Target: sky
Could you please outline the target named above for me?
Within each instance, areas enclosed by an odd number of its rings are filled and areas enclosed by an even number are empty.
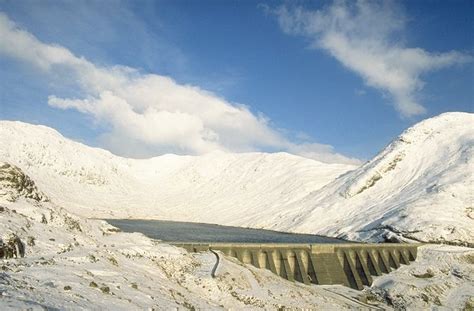
[[[359,163],[371,158],[406,128],[421,120],[449,111],[473,111],[474,1],[401,1],[220,1],[214,0],[192,1],[24,1],[0,0],[0,119],[15,120],[50,126],[65,136],[89,145],[102,147],[122,156],[141,158],[170,153],[199,155],[216,150],[235,152],[263,151],[268,152],[284,151],[330,163]]]

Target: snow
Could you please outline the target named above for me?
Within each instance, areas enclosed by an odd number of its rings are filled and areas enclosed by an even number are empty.
[[[396,309],[402,309],[406,306],[414,310],[424,310],[435,307],[441,310],[445,309],[458,310],[469,310],[468,305],[472,309],[474,305],[474,250],[471,248],[442,245],[431,245],[419,247],[417,260],[410,265],[402,267],[389,274],[377,278],[371,288],[365,290],[369,297],[383,300]]]
[[[279,212],[281,207],[298,200],[321,187],[354,166],[342,164],[328,164],[284,153],[250,153],[238,154],[215,152],[202,156],[189,156],[167,155],[145,160],[120,158],[104,150],[89,147],[65,138],[53,129],[19,122],[0,121],[0,160],[16,165],[28,173],[47,194],[57,203],[80,215],[98,218],[146,218],[208,222],[243,225],[255,218],[260,218]]]
[[[473,265],[474,251],[467,248],[432,245],[420,248],[419,258],[409,266],[403,266],[390,274],[376,278],[373,286],[361,292],[340,286],[308,286],[298,283],[292,283],[278,277],[267,270],[262,270],[243,264],[232,258],[222,257],[214,279],[210,276],[215,260],[213,253],[188,254],[184,250],[151,240],[141,235],[116,232],[106,223],[96,220],[87,220],[68,213],[51,203],[20,199],[15,202],[1,201],[1,205],[7,208],[0,214],[0,231],[5,232],[16,232],[23,241],[29,236],[35,237],[35,246],[27,246],[26,258],[1,260],[0,305],[2,310],[30,309],[35,310],[52,309],[69,310],[73,309],[106,310],[156,309],[161,310],[197,308],[206,310],[229,309],[306,309],[343,310],[368,309],[372,307],[383,310],[399,309],[418,310],[440,305],[448,309],[462,309],[467,306],[474,295]],[[67,216],[76,219],[80,227],[68,226]],[[47,223],[40,222],[43,214],[47,215]],[[421,278],[428,272],[433,277]]]
[[[79,215],[97,218],[128,218],[174,220],[212,223],[327,235],[367,241],[398,240],[417,240],[427,242],[444,242],[463,245],[472,245],[474,238],[474,215],[472,203],[474,199],[473,155],[474,135],[474,115],[467,113],[446,113],[419,123],[405,131],[372,160],[359,167],[343,164],[328,164],[284,153],[251,153],[237,154],[216,152],[201,156],[166,155],[144,160],[120,158],[104,150],[89,147],[65,138],[53,129],[19,122],[0,121],[0,160],[16,165],[28,173],[53,201]]]
[[[107,309],[122,310],[154,308],[159,310],[180,309],[276,309],[281,308],[366,309],[372,306],[381,309],[472,309],[474,305],[473,232],[473,171],[474,115],[467,113],[447,113],[424,121],[408,129],[372,160],[359,167],[341,164],[327,164],[284,153],[271,154],[259,153],[234,154],[217,152],[202,156],[167,155],[145,160],[120,158],[104,150],[89,147],[65,138],[51,128],[18,122],[0,121],[0,231],[3,238],[14,233],[23,241],[35,241],[27,246],[25,258],[1,259],[0,309]],[[373,285],[361,292],[338,286],[310,286],[286,281],[267,271],[254,268],[222,256],[216,278],[211,277],[214,255],[210,253],[188,254],[183,250],[137,234],[123,233],[102,221],[93,218],[148,218],[215,223],[330,235],[368,241],[396,240],[446,243],[471,247],[428,245],[421,247],[416,262],[381,277],[376,277]]]
[[[399,309],[418,310],[440,305],[446,309],[463,309],[472,304],[474,293],[473,265],[474,251],[468,248],[432,245],[420,247],[418,260],[407,266],[403,266],[390,274],[375,278],[375,284],[361,292],[340,286],[307,286],[303,284],[289,282],[267,271],[245,265],[232,258],[221,256],[221,262],[216,272],[216,278],[211,278],[211,271],[216,259],[212,253],[188,254],[184,250],[148,239],[142,235],[117,232],[103,221],[85,219],[71,214],[50,202],[39,202],[22,198],[13,203],[0,198],[0,203],[5,209],[0,215],[0,232],[16,232],[24,242],[30,236],[35,237],[35,245],[26,247],[26,258],[1,260],[0,305],[2,310],[30,309],[34,310],[53,309],[70,310],[74,309],[109,310],[153,309],[157,310],[190,309],[296,309],[350,310],[375,308],[383,310]],[[71,226],[70,218],[74,219],[79,226]],[[47,222],[41,221],[43,215],[47,215]]]
[[[426,242],[444,242],[474,246],[474,218],[472,201],[474,201],[474,115],[467,113],[446,113],[419,123],[407,130],[389,145],[376,157],[355,170],[350,171],[317,191],[286,207],[287,212],[284,217],[268,219],[263,225],[270,228],[302,232],[308,232],[359,240],[380,241],[387,239],[403,240],[408,239]]]
[[[39,199],[41,191],[32,183],[30,189],[37,199],[27,198],[20,184],[11,183],[8,179],[0,178],[0,189],[7,190],[9,194],[0,195],[0,230],[4,235],[15,234],[23,241],[35,241],[26,245],[26,254],[24,258],[1,259],[0,264],[0,309],[5,310],[29,309],[34,310],[69,310],[76,309],[99,310],[122,310],[151,309],[160,310],[183,309],[252,309],[309,308],[316,306],[326,309],[349,310],[362,304],[357,300],[362,294],[351,289],[335,287],[347,296],[329,295],[326,289],[289,282],[265,270],[260,270],[222,256],[214,279],[210,275],[216,259],[212,253],[190,254],[184,250],[148,238],[138,233],[121,233],[104,221],[87,219],[70,213],[51,201]],[[17,168],[0,163],[0,176],[17,175],[17,179],[30,179]]]

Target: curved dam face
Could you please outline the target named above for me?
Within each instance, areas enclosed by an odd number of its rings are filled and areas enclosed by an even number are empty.
[[[191,252],[197,252],[210,250],[219,251],[228,256],[234,257],[246,264],[250,264],[258,268],[267,269],[280,276],[290,281],[296,281],[308,284],[333,285],[338,284],[361,290],[364,285],[370,286],[372,282],[372,276],[378,276],[398,268],[403,264],[409,264],[417,258],[417,244],[330,244],[292,244],[270,243],[263,244],[251,243],[171,243],[176,246],[182,247]]]

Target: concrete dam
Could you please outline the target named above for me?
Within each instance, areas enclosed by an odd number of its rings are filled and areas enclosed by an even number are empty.
[[[398,268],[403,264],[407,265],[416,259],[418,244],[358,244],[354,243],[322,244],[291,244],[269,243],[262,244],[254,243],[171,243],[176,246],[182,247],[191,252],[196,252],[212,250],[221,252],[225,255],[233,257],[246,264],[250,264],[258,268],[266,269],[290,281],[295,281],[307,284],[334,285],[338,284],[361,290],[364,285],[370,286],[372,282],[372,276],[378,276]]]
[[[328,285],[339,284],[358,289],[362,289],[364,285],[371,286],[372,278],[399,268],[401,264],[408,264],[416,259],[418,244],[372,244],[356,243],[340,239],[315,235],[289,233],[267,230],[225,226],[210,224],[153,220],[107,219],[108,222],[126,232],[140,232],[151,238],[160,240],[176,246],[182,247],[191,252],[212,251],[218,256],[215,251],[220,251],[225,255],[233,257],[246,264],[250,264],[258,268],[266,269],[290,281],[295,281],[307,284],[315,284]],[[214,275],[217,266],[213,270]]]

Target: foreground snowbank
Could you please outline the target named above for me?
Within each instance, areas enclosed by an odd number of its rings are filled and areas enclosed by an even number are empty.
[[[474,306],[474,250],[470,248],[441,245],[427,245],[419,248],[417,260],[408,266],[404,266],[387,275],[382,276],[376,279],[371,288],[366,289],[369,298],[385,302],[396,309],[403,309],[407,307],[414,310],[422,310],[434,307],[441,309],[462,310],[472,310]]]

